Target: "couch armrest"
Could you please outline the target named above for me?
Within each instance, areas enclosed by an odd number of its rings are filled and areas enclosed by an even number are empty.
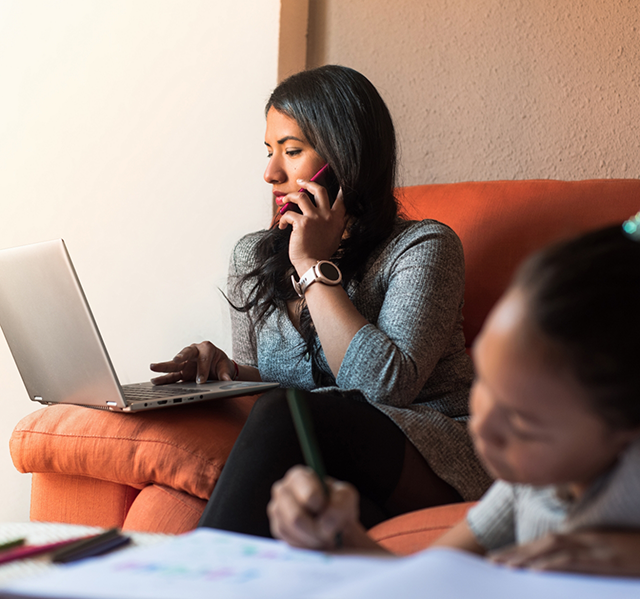
[[[237,437],[256,398],[255,396],[221,399],[196,405],[182,406],[136,414],[121,414],[68,405],[51,406],[35,412],[22,419],[15,428],[10,441],[10,451],[15,466],[20,472],[53,473],[81,476],[123,484],[140,489],[152,483],[160,484],[204,500],[208,499]]]

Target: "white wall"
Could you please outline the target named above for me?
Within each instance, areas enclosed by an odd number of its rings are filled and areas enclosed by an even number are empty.
[[[547,178],[575,180],[582,178],[640,177],[640,2],[634,0],[351,0],[314,0],[310,5],[308,66],[338,62],[355,68],[367,75],[383,94],[396,123],[403,153],[402,183],[406,184],[473,180]]]
[[[217,287],[223,286],[231,245],[244,233],[267,226],[270,213],[270,189],[261,179],[265,163],[263,106],[276,82],[280,0],[240,0],[233,2],[150,0],[64,0],[59,2],[0,0],[0,248],[60,237],[65,238],[117,371],[125,383],[149,378],[148,363],[170,358],[187,343],[211,338],[230,351],[229,311]],[[3,488],[0,521],[28,520],[30,477],[16,473],[9,456],[8,439],[16,422],[32,409],[4,339],[0,335],[0,479]]]

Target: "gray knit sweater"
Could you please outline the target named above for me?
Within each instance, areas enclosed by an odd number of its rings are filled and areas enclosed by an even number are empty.
[[[346,290],[353,304],[369,323],[360,329],[350,343],[337,376],[333,376],[320,348],[319,359],[328,384],[318,389],[314,384],[311,367],[302,338],[285,313],[275,312],[259,327],[255,327],[253,314],[231,310],[233,354],[236,361],[259,368],[262,380],[279,382],[282,386],[331,393],[368,401],[392,419],[421,453],[438,476],[456,488],[466,500],[477,500],[492,482],[477,460],[467,429],[468,396],[473,374],[471,363],[465,351],[461,311],[464,289],[464,261],[461,243],[455,233],[445,225],[431,220],[417,222],[398,220],[390,237],[381,244],[369,259],[363,279],[349,282]],[[229,298],[236,305],[244,303],[244,294],[238,283],[239,277],[251,269],[255,245],[266,232],[262,231],[244,236],[236,245],[231,260],[228,285]]]

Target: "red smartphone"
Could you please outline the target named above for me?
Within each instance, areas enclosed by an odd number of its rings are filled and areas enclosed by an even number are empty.
[[[330,205],[333,205],[339,191],[340,186],[335,175],[327,162],[309,181],[316,182],[326,188],[329,196]],[[280,214],[284,214],[288,209],[297,209],[296,211],[300,212],[297,206],[288,201],[287,203],[280,208]],[[307,190],[302,188],[297,191],[306,193],[310,197],[311,201],[315,204],[314,196]]]

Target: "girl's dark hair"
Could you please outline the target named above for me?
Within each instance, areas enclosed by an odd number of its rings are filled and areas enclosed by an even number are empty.
[[[575,239],[555,245],[533,256],[520,268],[514,283],[527,293],[532,322],[554,345],[564,363],[588,392],[593,408],[613,428],[632,428],[640,425],[640,242],[632,240],[622,230],[621,226],[613,226],[583,235]]]
[[[352,218],[350,228],[333,260],[342,271],[344,287],[353,278],[359,278],[373,249],[391,233],[398,211],[394,192],[396,173],[396,138],[391,116],[379,93],[367,78],[350,68],[328,65],[293,75],[278,85],[266,105],[265,115],[271,108],[295,120],[311,146],[329,164],[341,187],[347,214]],[[291,228],[283,230],[273,226],[255,246],[254,268],[240,279],[239,285],[248,290],[244,306],[233,306],[240,311],[255,310],[258,326],[275,310],[286,310],[287,301],[297,298],[290,281],[294,269],[287,255]],[[319,346],[315,341],[315,332],[307,307],[303,306],[300,316],[301,330],[305,345],[300,354],[308,353],[312,359],[314,380],[318,386],[332,384],[331,372],[323,372],[317,358]]]

